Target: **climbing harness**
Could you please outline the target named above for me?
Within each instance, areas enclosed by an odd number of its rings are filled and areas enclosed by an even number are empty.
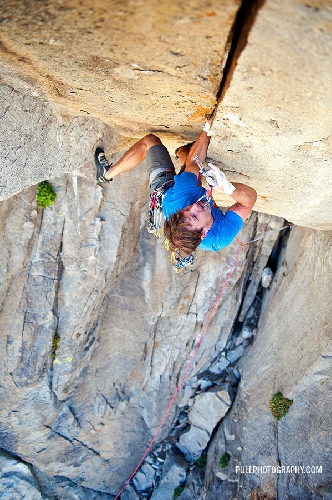
[[[183,258],[177,250],[172,250],[169,240],[166,237],[164,241],[164,246],[166,250],[170,251],[170,258],[174,271],[178,273],[182,272],[185,268],[189,266],[193,266],[197,252],[196,250],[191,254]],[[201,179],[202,175],[206,177],[209,169],[204,166],[196,154],[193,158],[198,165],[200,170],[200,174],[198,178],[198,184],[201,185]],[[202,200],[205,199],[207,203],[210,203],[212,196],[212,187],[210,184],[205,195],[201,196],[196,202],[197,203]],[[162,203],[159,208],[162,209]]]
[[[149,233],[153,234],[156,238],[160,238],[162,235],[162,224],[163,220],[162,205],[163,198],[167,190],[174,185],[174,181],[172,180],[167,181],[158,188],[152,192],[150,196],[149,207],[149,219],[148,224],[146,227]]]
[[[157,238],[162,237],[162,228],[164,217],[163,218],[162,206],[163,198],[168,189],[174,185],[174,181],[172,180],[167,181],[161,186],[152,192],[150,196],[149,207],[149,220],[146,229]],[[191,254],[189,257],[183,257],[176,251],[172,250],[169,240],[166,237],[164,241],[164,246],[166,250],[170,251],[170,259],[174,270],[178,273],[188,266],[192,266],[194,263],[195,254]]]
[[[129,484],[132,479],[134,478],[151,449],[153,444],[160,432],[172,407],[176,397],[184,381],[189,369],[207,330],[207,328],[213,317],[225,289],[234,270],[242,250],[246,246],[264,237],[268,234],[275,231],[280,231],[287,228],[291,228],[292,224],[290,223],[279,229],[272,230],[260,237],[243,244],[237,237],[236,239],[239,244],[238,250],[221,289],[205,323],[195,345],[178,384],[170,401],[164,413],[157,429],[135,469],[123,486],[114,498],[114,500],[119,499],[121,494]]]
[[[174,180],[169,180],[151,193],[149,203],[149,219],[146,228],[150,234],[153,234],[156,238],[160,238],[162,235],[162,229],[164,217],[163,218],[162,206],[163,198],[168,189],[174,185]],[[196,251],[189,256],[183,258],[177,250],[173,251],[169,241],[166,237],[164,241],[164,246],[166,250],[170,251],[170,259],[172,266],[177,274],[187,267],[193,265],[196,253]],[[202,196],[198,201],[204,198]]]

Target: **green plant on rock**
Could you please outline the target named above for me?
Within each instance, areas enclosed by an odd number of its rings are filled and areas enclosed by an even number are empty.
[[[230,460],[231,456],[226,452],[220,457],[219,463],[218,464],[220,468],[225,469],[227,466]]]
[[[53,338],[52,345],[52,358],[55,359],[56,357],[56,351],[58,347],[58,345],[60,341],[60,336],[57,334],[55,334]]]
[[[195,461],[197,467],[202,468],[204,468],[206,466],[207,460],[207,456],[203,454]]]
[[[282,393],[278,392],[273,396],[269,403],[269,407],[271,411],[274,418],[278,420],[279,420],[286,415],[289,409],[293,402],[293,400],[288,399],[282,396]]]
[[[47,181],[42,181],[42,182],[38,184],[37,193],[37,203],[39,207],[44,208],[45,208],[53,204],[54,204],[56,198],[56,194],[52,185],[52,184]]]
[[[184,490],[185,489],[185,485],[183,484],[181,484],[175,488],[172,498],[174,499],[179,498],[181,494]]]

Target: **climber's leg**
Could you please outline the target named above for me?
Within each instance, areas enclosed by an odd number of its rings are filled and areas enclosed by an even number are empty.
[[[115,165],[110,165],[107,171],[106,166],[107,160],[101,148],[97,148],[95,156],[95,160],[97,169],[97,181],[99,170],[100,170],[103,178],[101,178],[99,182],[104,182],[110,180],[124,172],[134,168],[145,159],[148,150],[153,146],[162,144],[159,138],[153,134],[148,134],[129,148],[129,149]],[[104,165],[104,170],[100,169],[99,164]]]
[[[175,169],[172,161],[168,151],[164,145],[160,144],[155,145],[148,149],[146,156],[146,166],[148,173],[150,181],[150,194],[156,189],[162,185],[166,182],[173,179],[175,175]]]

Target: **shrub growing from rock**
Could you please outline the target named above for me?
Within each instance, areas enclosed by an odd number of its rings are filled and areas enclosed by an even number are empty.
[[[37,193],[37,203],[39,207],[44,208],[45,208],[53,204],[54,204],[56,198],[56,194],[52,185],[52,184],[47,181],[42,181],[42,182],[38,184]]]
[[[175,488],[172,498],[175,499],[179,498],[181,494],[184,490],[185,489],[185,485],[183,484],[181,484]]]
[[[278,420],[279,420],[286,415],[289,409],[293,402],[293,400],[288,399],[282,396],[282,393],[278,392],[273,396],[269,403],[269,407],[271,411],[274,418]]]
[[[207,460],[207,456],[205,455],[201,455],[195,462],[197,467],[202,468],[204,468],[206,466]]]
[[[226,451],[220,458],[218,465],[221,467],[219,468],[225,469],[227,466],[230,460],[231,457]]]
[[[55,334],[53,338],[52,345],[52,358],[55,359],[56,357],[56,352],[58,345],[60,341],[60,336],[56,334]]]

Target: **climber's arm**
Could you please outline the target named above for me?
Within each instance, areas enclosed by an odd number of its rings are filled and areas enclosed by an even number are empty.
[[[241,183],[230,183],[227,178],[224,172],[222,171],[215,165],[208,161],[209,170],[205,174],[207,183],[214,188],[213,190],[229,195],[235,199],[237,203],[230,207],[228,210],[237,213],[244,221],[248,217],[257,199],[257,193],[253,188]]]
[[[239,183],[231,183],[235,188],[231,195],[237,202],[237,203],[231,206],[228,210],[236,213],[245,221],[249,215],[256,201],[257,197],[257,192],[252,188],[246,185]],[[215,188],[217,190],[219,189]]]
[[[199,168],[196,161],[192,159],[196,156],[198,156],[200,161],[204,162],[206,158],[207,152],[211,137],[210,134],[210,127],[213,119],[209,119],[206,123],[200,135],[191,148],[187,158],[185,167],[185,171],[194,173],[198,178],[199,174]]]

